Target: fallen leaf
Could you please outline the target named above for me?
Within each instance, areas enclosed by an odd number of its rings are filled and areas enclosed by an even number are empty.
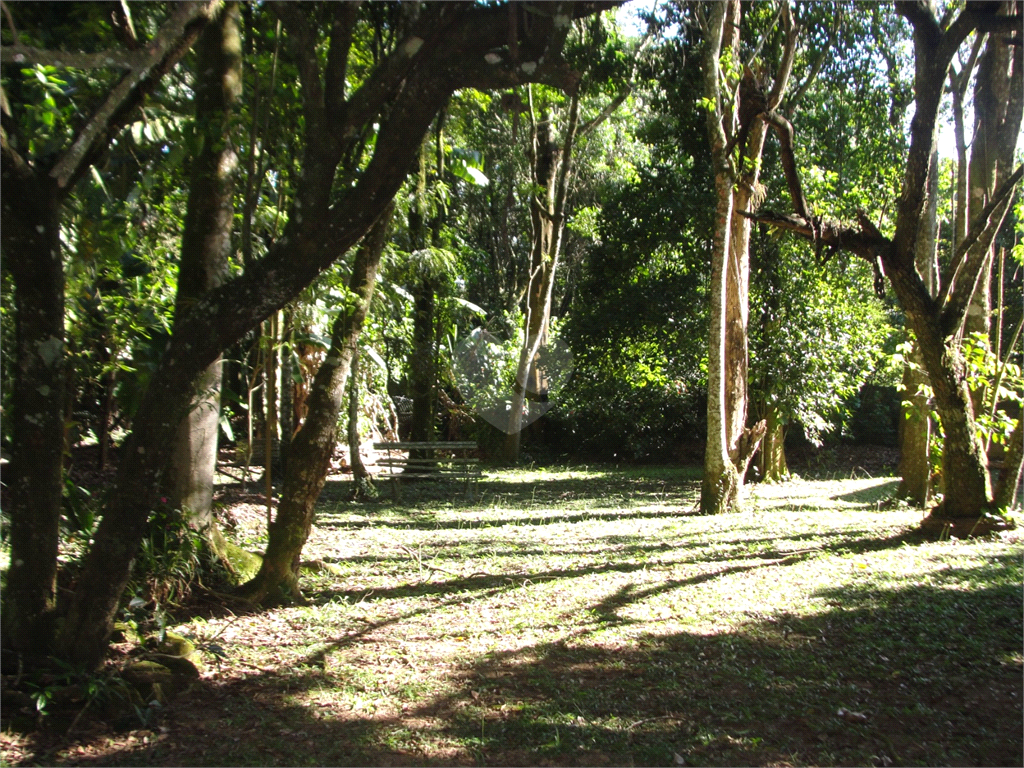
[[[864,723],[868,721],[869,715],[865,713],[849,710],[841,707],[837,712],[837,715],[844,720],[851,723]]]

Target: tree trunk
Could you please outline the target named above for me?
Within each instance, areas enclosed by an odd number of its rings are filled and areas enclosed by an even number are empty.
[[[769,94],[748,69],[736,92],[740,95],[730,114],[724,94],[734,86],[721,80],[718,61],[724,51],[739,52],[741,9],[738,1],[716,4],[709,17],[704,56],[704,97],[716,106],[706,115],[714,169],[717,201],[712,259],[710,341],[708,367],[708,434],[700,508],[703,514],[729,511],[739,503],[748,466],[768,426],[764,421],[747,428],[749,273],[750,222],[743,214],[750,212],[757,188],[766,129],[759,115],[778,106],[787,86],[795,54],[796,30],[787,2],[781,10],[786,34],[782,58]],[[728,141],[725,124],[731,124],[738,119],[737,133]],[[739,167],[731,156],[733,146],[739,147]]]
[[[61,256],[60,217],[64,194],[46,178],[19,178],[7,162],[3,170],[2,217],[4,260],[14,282],[15,326],[15,362],[11,403],[12,460],[3,477],[9,489],[10,566],[3,595],[3,647],[22,653],[45,655],[49,649],[55,600],[64,441],[65,382],[64,321],[64,276]]]
[[[922,508],[926,506],[932,492],[931,483],[930,449],[931,427],[930,408],[927,397],[921,393],[921,385],[928,385],[928,375],[921,369],[908,366],[904,367],[903,378],[902,422],[900,436],[900,455],[899,466],[900,482],[896,496],[905,499]],[[910,360],[916,366],[921,366],[921,357],[916,341]]]
[[[763,480],[767,482],[775,482],[784,480],[789,473],[785,452],[785,445],[786,425],[775,407],[768,405],[766,409],[766,429],[760,453],[760,465]]]
[[[372,498],[375,494],[370,475],[363,462],[360,451],[359,418],[359,387],[360,353],[358,345],[353,353],[349,383],[348,422],[347,434],[350,462],[353,478],[353,500]]]
[[[371,300],[393,208],[389,208],[367,235],[357,252],[349,285],[350,290],[359,298],[334,321],[330,350],[315,376],[308,399],[308,415],[292,441],[290,466],[284,477],[283,492],[277,513],[269,529],[269,540],[260,570],[254,579],[238,588],[240,594],[256,602],[272,602],[291,599],[302,600],[298,585],[300,555],[311,529],[314,517],[314,506],[323,488],[336,443],[337,423],[351,364]]]
[[[994,495],[994,507],[998,510],[1007,510],[1016,506],[1022,471],[1024,464],[1024,436],[1022,436],[1022,425],[1024,419],[1018,418],[1014,429],[1010,436],[1003,462],[1003,468]]]
[[[930,457],[931,411],[927,398],[921,392],[921,387],[928,384],[928,378],[923,369],[919,344],[915,340],[909,364],[904,367],[903,380],[902,414],[904,418],[900,435],[900,456],[899,471],[901,479],[897,492],[897,497],[910,500],[918,507],[925,507],[931,495],[931,466]],[[922,278],[930,296],[934,297],[938,222],[938,153],[936,147],[932,153],[928,185],[928,200],[922,217],[915,260],[917,272]]]
[[[181,248],[176,310],[179,311],[225,281],[232,247],[234,180],[238,160],[231,140],[230,124],[233,110],[241,94],[242,61],[238,5],[230,2],[214,23],[207,26],[196,45],[199,77],[195,90],[196,128],[203,138],[202,147],[193,162]],[[167,477],[167,490],[173,507],[179,509],[195,527],[215,536],[209,529],[215,525],[212,510],[213,486],[217,459],[222,363],[220,356],[201,373],[196,385],[196,400],[179,426]]]
[[[287,473],[288,454],[291,438],[295,431],[294,418],[294,393],[295,389],[294,376],[297,372],[293,369],[295,358],[293,347],[295,309],[293,305],[284,310],[281,337],[281,351],[280,364],[281,378],[279,420],[280,424],[280,446],[281,468],[282,474]]]
[[[529,153],[534,191],[531,197],[531,216],[533,232],[531,260],[523,338],[511,400],[504,449],[504,459],[512,464],[518,461],[523,418],[531,367],[535,366],[539,350],[546,342],[551,310],[555,274],[559,261],[567,195],[572,169],[572,156],[579,118],[579,93],[574,93],[571,98],[565,138],[562,147],[558,144],[551,120],[543,120],[539,125],[533,118],[532,91],[530,101],[532,133]]]

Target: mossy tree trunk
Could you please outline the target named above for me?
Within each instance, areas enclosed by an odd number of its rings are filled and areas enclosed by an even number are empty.
[[[393,208],[389,207],[367,235],[357,251],[349,284],[353,299],[337,317],[332,327],[331,346],[313,381],[308,398],[308,414],[292,440],[288,465],[284,476],[282,497],[269,531],[269,540],[260,570],[254,579],[238,588],[240,594],[256,602],[276,602],[284,600],[302,600],[298,584],[300,556],[313,524],[315,504],[324,486],[337,439],[337,423],[351,366],[371,300]]]

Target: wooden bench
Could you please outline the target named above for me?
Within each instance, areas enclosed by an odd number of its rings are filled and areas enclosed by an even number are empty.
[[[400,497],[400,478],[404,475],[421,479],[453,478],[464,482],[466,496],[471,499],[473,487],[482,474],[478,457],[466,455],[477,450],[477,443],[472,441],[451,442],[374,442],[374,450],[385,452],[385,456],[377,458],[376,464],[387,469],[386,475],[391,481],[393,494],[396,500]],[[412,457],[413,451],[422,455]]]

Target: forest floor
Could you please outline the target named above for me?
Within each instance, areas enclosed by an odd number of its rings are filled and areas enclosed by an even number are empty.
[[[1022,746],[1022,542],[1016,530],[981,540],[928,542],[913,533],[922,512],[887,504],[897,481],[852,469],[842,477],[752,486],[744,511],[710,518],[694,514],[700,476],[688,469],[580,467],[487,472],[471,502],[457,485],[409,484],[396,504],[382,484],[378,501],[350,504],[348,481],[329,481],[305,556],[316,563],[302,582],[311,604],[248,613],[233,603],[196,606],[171,629],[210,649],[200,680],[168,703],[110,723],[84,716],[71,727],[0,735],[5,764],[184,766],[225,765],[691,765],[1024,765]],[[260,549],[264,515],[253,499],[226,488],[226,510],[242,543]]]

